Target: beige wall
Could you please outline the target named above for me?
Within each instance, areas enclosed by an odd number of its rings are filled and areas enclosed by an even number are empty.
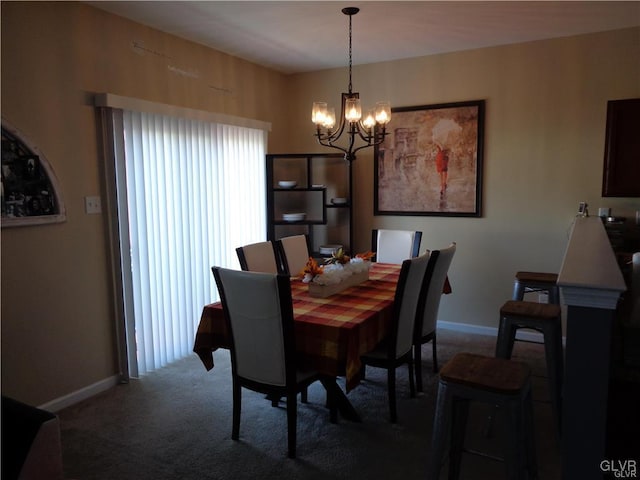
[[[495,328],[499,306],[510,296],[514,271],[525,270],[557,272],[561,265],[570,227],[580,201],[588,202],[592,214],[597,214],[598,207],[611,207],[614,214],[633,218],[640,205],[640,198],[601,198],[601,189],[607,100],[640,97],[640,28],[610,32],[353,67],[353,89],[360,92],[364,107],[378,100],[389,100],[393,106],[400,107],[484,99],[486,104],[483,185],[483,216],[478,218],[373,216],[373,165],[371,152],[360,154],[354,164],[356,228],[356,251],[369,249],[371,228],[397,228],[423,231],[422,250],[443,247],[454,241],[459,245],[450,272],[453,294],[442,299],[439,320]],[[292,77],[295,104],[301,106],[291,124],[301,126],[292,137],[292,149],[296,152],[316,148],[311,136],[310,107],[314,100],[324,100],[336,106],[347,85],[347,73],[343,68]]]
[[[77,3],[2,3],[2,115],[31,139],[50,160],[60,182],[69,220],[63,224],[2,230],[2,393],[40,405],[116,374],[110,285],[103,216],[84,214],[84,196],[101,193],[101,164],[97,153],[95,114],[91,102],[92,93],[105,92],[272,122],[269,151],[275,153],[323,150],[313,142],[309,108],[314,98],[336,102],[347,83],[345,68],[287,77]],[[585,199],[594,213],[600,205],[611,207],[616,215],[630,215],[640,207],[640,199],[602,199],[600,195],[606,100],[640,96],[640,28],[614,32],[355,67],[354,85],[365,101],[386,98],[396,107],[479,99],[486,99],[486,119],[483,218],[373,217],[373,172],[370,152],[360,155],[355,165],[356,249],[367,250],[371,227],[414,228],[424,231],[423,247],[439,247],[455,240],[460,246],[450,274],[455,293],[442,301],[441,320],[494,327],[497,308],[509,294],[515,269],[558,270],[577,203]],[[196,78],[175,73],[176,69],[195,74]],[[288,112],[279,106],[292,104]]]
[[[101,162],[98,157],[96,124],[92,98],[95,92],[106,92],[164,103],[256,119],[281,124],[279,105],[284,103],[285,77],[263,68],[159,32],[76,2],[2,2],[2,116],[30,139],[49,160],[59,180],[69,219],[64,224],[2,229],[2,392],[29,403],[42,404],[112,376],[117,372],[104,216],[84,214],[84,196],[101,194]],[[285,137],[275,131],[270,134],[270,148],[283,149],[278,143]],[[195,78],[173,73],[168,66],[199,75]],[[135,42],[146,50],[131,47]]]

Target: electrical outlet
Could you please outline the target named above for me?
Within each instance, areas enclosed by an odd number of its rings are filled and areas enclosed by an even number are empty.
[[[101,214],[101,200],[99,196],[86,196],[85,199],[85,210],[86,214]]]

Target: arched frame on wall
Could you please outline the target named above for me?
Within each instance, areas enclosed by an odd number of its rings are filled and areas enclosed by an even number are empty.
[[[59,184],[51,165],[43,154],[11,124],[2,117],[2,147],[0,197],[1,203],[1,227],[29,226],[64,222],[66,218],[65,207],[60,192]]]

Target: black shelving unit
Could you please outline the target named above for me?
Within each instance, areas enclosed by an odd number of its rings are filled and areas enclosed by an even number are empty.
[[[333,244],[341,244],[350,253],[353,243],[352,193],[351,166],[341,154],[308,153],[310,154],[270,154],[266,156],[267,198],[267,238],[272,241],[289,235],[308,234],[314,255],[319,255],[319,246]],[[293,213],[305,213],[304,220],[291,221],[285,220],[283,215]],[[294,181],[296,185],[290,188],[283,188],[278,183],[282,181]],[[336,204],[332,200],[338,198],[344,199],[344,203]]]

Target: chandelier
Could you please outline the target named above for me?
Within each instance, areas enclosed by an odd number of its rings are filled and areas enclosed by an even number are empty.
[[[377,102],[375,108],[369,109],[363,119],[359,93],[352,91],[352,16],[359,12],[359,8],[353,7],[342,8],[342,13],[349,16],[349,75],[348,92],[342,94],[340,121],[338,127],[334,129],[336,122],[335,109],[327,106],[327,102],[313,102],[312,119],[316,126],[315,135],[321,145],[334,148],[343,152],[346,160],[350,162],[356,159],[356,152],[364,148],[379,145],[387,134],[385,125],[391,120],[391,110],[389,102]],[[343,133],[346,133],[346,148],[335,143],[342,137]],[[357,136],[365,143],[355,147]]]

